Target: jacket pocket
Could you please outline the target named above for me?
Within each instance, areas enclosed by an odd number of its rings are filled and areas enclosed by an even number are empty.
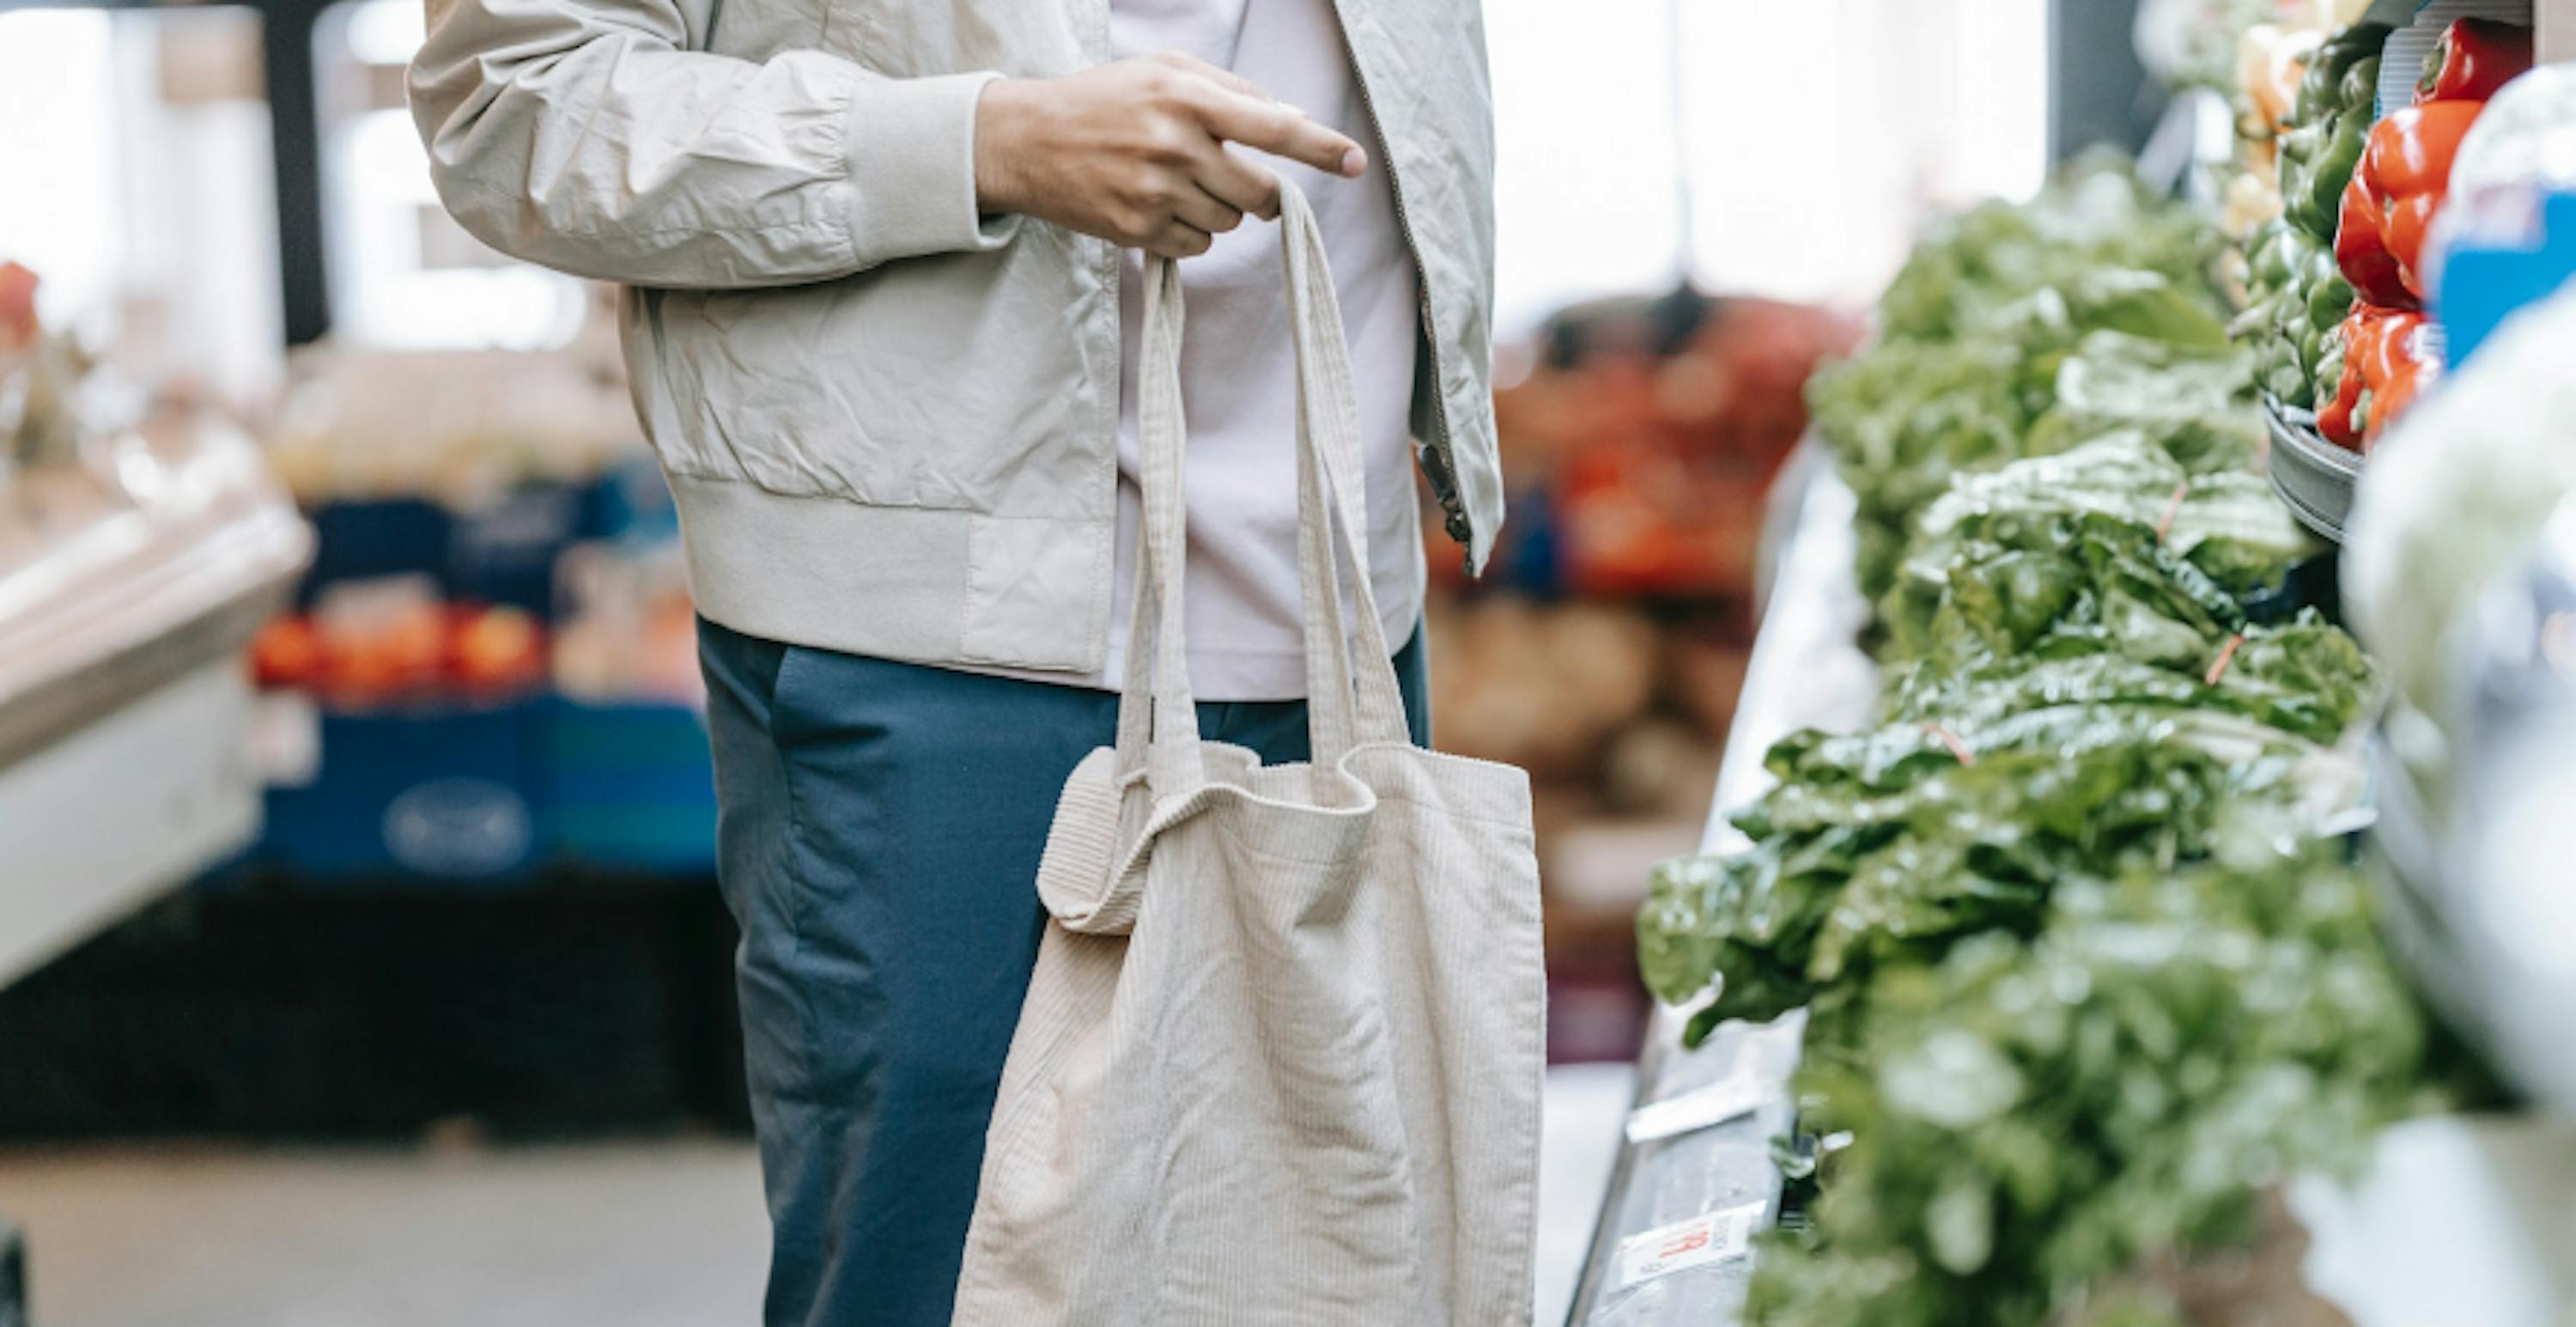
[[[976,467],[991,438],[963,427],[932,437],[933,426],[972,416],[975,398],[962,388],[939,391],[936,379],[905,381],[888,355],[875,354],[862,332],[878,321],[843,309],[873,280],[861,277],[811,286],[733,291],[667,291],[657,303],[655,372],[673,427],[656,431],[655,443],[667,467],[684,476],[744,482],[781,495],[831,497],[874,505],[949,510],[982,510]]]
[[[1048,307],[1064,274],[1038,254],[1005,252],[908,258],[841,280],[762,290],[670,290],[661,295],[652,369],[670,419],[654,436],[667,467],[681,476],[744,483],[781,495],[837,498],[875,506],[1049,517],[1094,515],[1112,499],[1111,423],[1094,381],[1114,381],[1114,361],[1093,369],[1070,312]]]

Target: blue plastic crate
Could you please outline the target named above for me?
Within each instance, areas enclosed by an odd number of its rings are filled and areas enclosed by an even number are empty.
[[[544,777],[550,854],[561,863],[594,869],[660,875],[704,875],[714,870],[716,806],[705,721],[695,709],[669,703],[589,703],[557,697],[545,705],[539,761]]]
[[[555,484],[519,488],[474,511],[454,513],[443,584],[451,599],[517,607],[550,619],[555,609],[556,565],[566,548],[581,534],[591,494],[590,487]]]
[[[321,714],[319,765],[310,783],[269,789],[259,862],[297,881],[318,887],[427,882],[495,887],[522,883],[541,865],[545,844],[544,781],[534,760],[542,703],[530,701],[493,706]]]
[[[299,606],[310,608],[325,588],[338,584],[402,576],[423,576],[443,585],[448,576],[454,520],[444,507],[421,498],[392,499],[326,503],[307,512],[317,536],[315,556],[299,591]]]
[[[317,557],[302,586],[298,602],[307,609],[332,585],[400,576],[426,576],[445,598],[518,607],[550,619],[554,609],[556,563],[593,518],[598,491],[595,485],[542,484],[514,489],[471,511],[456,511],[426,499],[410,498],[324,503],[307,513],[317,532]]]
[[[656,460],[649,454],[639,453],[612,460],[584,493],[580,537],[595,540],[677,540],[679,533],[675,502]]]

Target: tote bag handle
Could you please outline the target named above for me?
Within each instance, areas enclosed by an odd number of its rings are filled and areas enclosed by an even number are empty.
[[[1281,180],[1282,263],[1296,363],[1294,439],[1299,473],[1299,567],[1312,753],[1318,766],[1335,765],[1357,745],[1408,740],[1401,696],[1370,580],[1364,481],[1349,353],[1327,255],[1310,206],[1293,182]],[[1194,703],[1189,683],[1181,587],[1186,558],[1185,419],[1179,384],[1184,302],[1176,263],[1154,256],[1147,261],[1139,384],[1142,526],[1118,734],[1118,768],[1132,770],[1149,763],[1158,794],[1185,793],[1204,781]],[[1337,552],[1351,570],[1357,638],[1347,637]],[[1143,646],[1149,607],[1155,627],[1152,655]]]

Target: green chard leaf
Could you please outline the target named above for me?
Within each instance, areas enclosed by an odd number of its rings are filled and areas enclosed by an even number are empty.
[[[1847,1051],[1799,1073],[1812,1127],[1850,1131],[1852,1144],[1829,1158],[1812,1234],[1772,1238],[1756,1267],[1750,1319],[1767,1327],[1855,1327],[1896,1321],[1935,1327],[2034,1327],[2064,1321],[2119,1322],[2154,1305],[2131,1290],[2096,1294],[2151,1259],[2237,1244],[2257,1233],[2261,1195],[2295,1171],[2350,1172],[2378,1126],[2408,1108],[2425,1047],[2421,1013],[2378,947],[2367,884],[2323,844],[2239,866],[2208,863],[2172,872],[2142,866],[2061,888],[2048,921],[2029,942],[1994,934],[1959,944],[1939,961],[1881,979],[1872,1001],[1846,1018]]]

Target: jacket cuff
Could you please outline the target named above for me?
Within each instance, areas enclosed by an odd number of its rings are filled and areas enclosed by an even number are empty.
[[[906,79],[868,79],[853,92],[847,129],[848,161],[852,186],[851,242],[861,268],[904,257],[1000,247],[1016,229],[1016,217],[983,218],[978,213],[973,155],[977,104],[984,87],[999,74],[981,72]]]

